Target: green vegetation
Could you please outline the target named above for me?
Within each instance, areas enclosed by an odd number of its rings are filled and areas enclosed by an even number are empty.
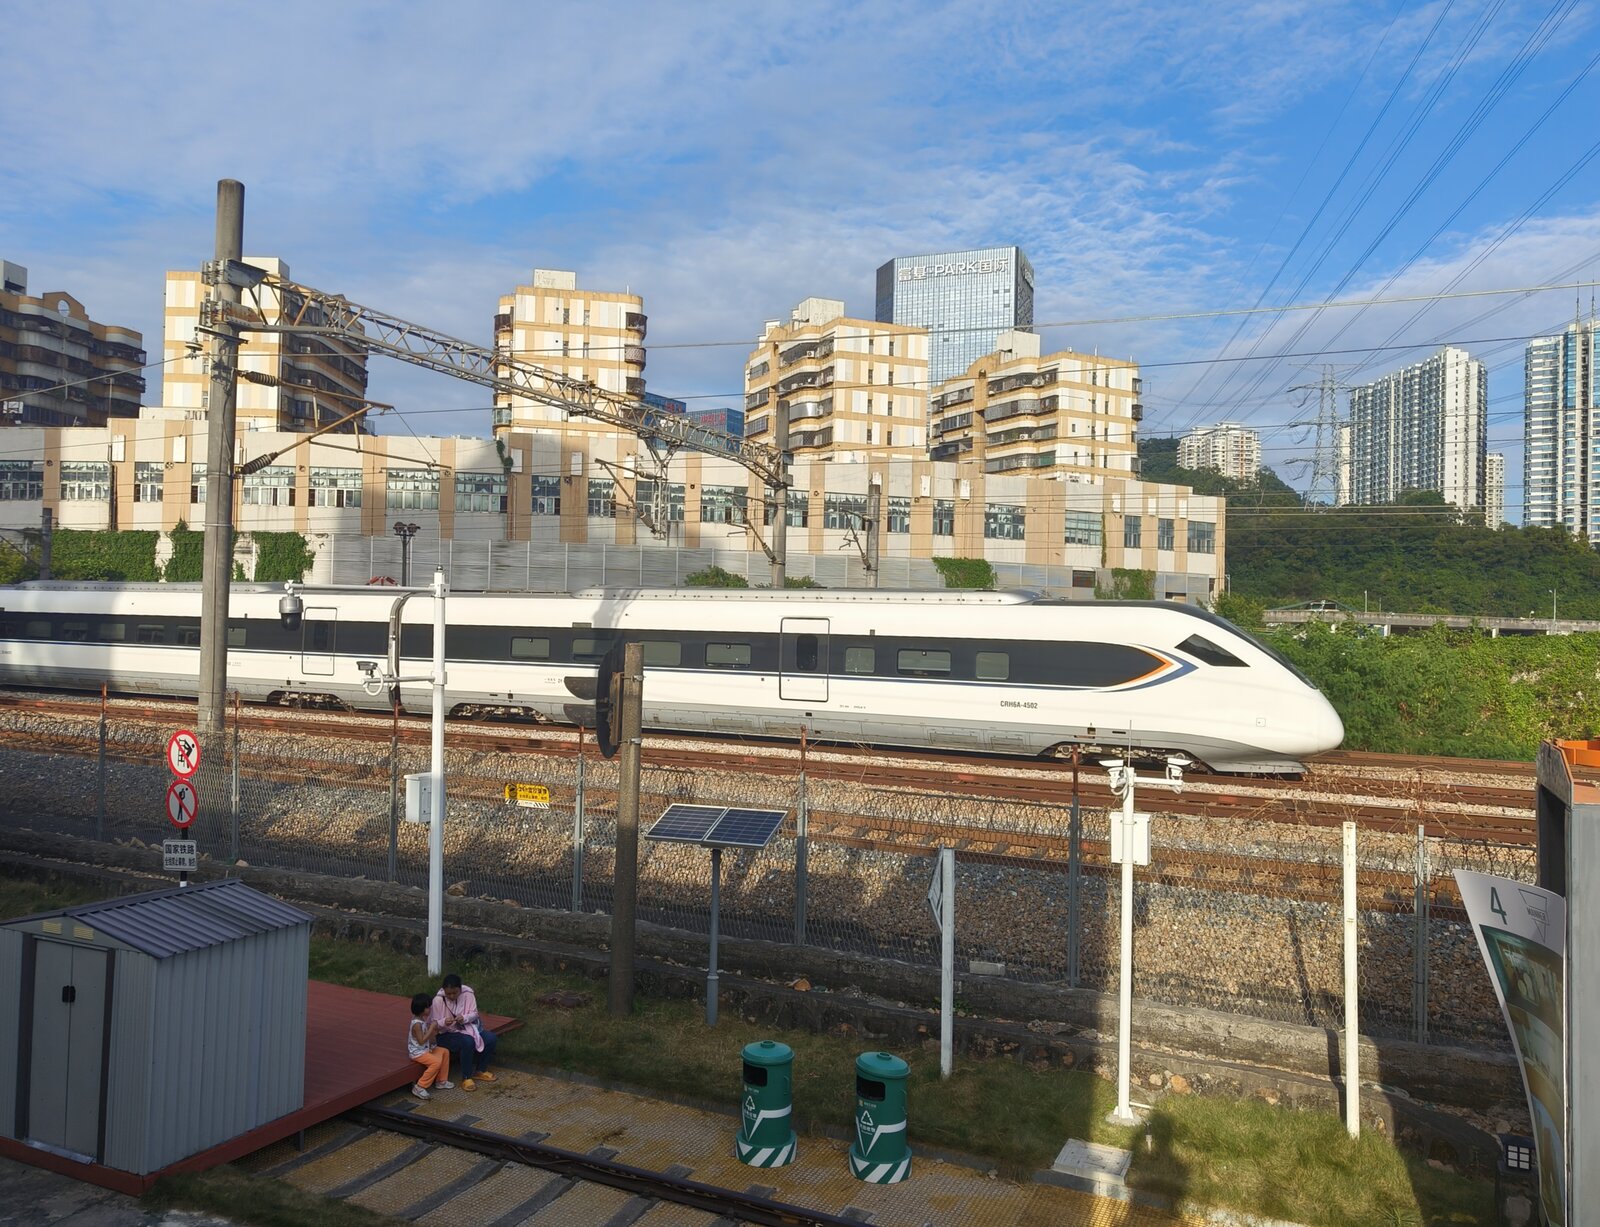
[[[997,577],[991,564],[983,559],[965,559],[936,557],[931,560],[941,573],[947,589],[993,590],[997,583]]]
[[[819,583],[814,578],[807,576],[785,576],[785,589],[820,589],[824,586]]]
[[[258,554],[254,578],[256,583],[277,583],[285,581],[301,581],[316,559],[303,535],[297,532],[268,532],[258,531],[251,534],[258,548]]]
[[[732,589],[750,588],[749,582],[745,577],[728,571],[716,564],[691,574],[684,577],[684,586],[696,587]]]
[[[156,566],[155,555],[159,534],[153,531],[89,531],[58,529],[52,535],[52,578],[68,580],[156,582],[161,578]]]
[[[0,538],[0,585],[18,583],[37,578],[38,571],[37,562],[38,548],[35,534],[29,532],[24,539],[22,546],[7,538]]]
[[[351,1202],[336,1200],[302,1190],[289,1183],[251,1175],[229,1165],[202,1173],[167,1176],[158,1181],[141,1202],[150,1211],[181,1209],[217,1214],[233,1222],[259,1227],[400,1227],[404,1220],[377,1213]]]
[[[170,582],[200,582],[202,578],[204,549],[204,533],[191,529],[181,518],[169,535],[172,551],[164,571],[164,579]]]
[[[1111,582],[1107,585],[1096,586],[1096,599],[1115,600],[1154,600],[1154,572],[1140,569],[1113,568],[1111,572]]]

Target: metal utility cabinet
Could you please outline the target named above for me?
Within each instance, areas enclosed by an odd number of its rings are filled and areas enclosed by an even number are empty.
[[[64,1156],[142,1176],[299,1109],[303,1105],[309,916],[234,879],[77,906],[0,923],[0,1134]]]

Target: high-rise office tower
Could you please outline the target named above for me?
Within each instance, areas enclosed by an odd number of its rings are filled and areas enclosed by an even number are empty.
[[[1596,408],[1600,393],[1600,375],[1595,368],[1600,357],[1600,323],[1592,312],[1588,323],[1576,319],[1562,334],[1534,339],[1527,347],[1525,369],[1524,523],[1530,526],[1564,526],[1572,533],[1585,535],[1591,544],[1600,544],[1600,468],[1595,461],[1595,449],[1600,446],[1600,417]]]
[[[929,331],[929,388],[966,373],[972,362],[993,352],[1001,334],[1033,325],[1034,274],[1031,265],[1019,246],[1008,246],[894,258],[878,268],[876,276],[876,319],[881,322],[925,328]]]
[[[1460,509],[1484,507],[1487,416],[1487,379],[1485,365],[1457,347],[1447,346],[1428,359],[1350,391],[1350,502],[1357,504],[1393,503],[1407,490],[1435,491]]]

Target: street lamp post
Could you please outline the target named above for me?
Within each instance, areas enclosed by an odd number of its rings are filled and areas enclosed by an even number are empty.
[[[1552,634],[1556,633],[1557,615],[1557,601],[1558,589],[1551,589],[1552,603],[1551,625],[1550,628]]]
[[[412,539],[421,528],[417,524],[397,521],[393,526],[394,533],[402,540],[402,567],[401,586],[409,586],[410,560],[410,551]]]

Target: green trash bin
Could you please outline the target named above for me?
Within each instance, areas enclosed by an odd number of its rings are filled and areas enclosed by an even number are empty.
[[[741,1123],[736,1136],[736,1157],[744,1164],[756,1167],[778,1167],[794,1162],[797,1150],[796,1136],[792,1128],[792,1074],[793,1052],[787,1045],[769,1040],[747,1044],[743,1050],[743,1089]]]
[[[852,1174],[863,1182],[888,1184],[906,1180],[910,1176],[911,1154],[907,1143],[906,1084],[909,1068],[905,1061],[886,1052],[868,1052],[857,1057],[856,1066],[855,1140],[850,1149],[849,1160]]]

